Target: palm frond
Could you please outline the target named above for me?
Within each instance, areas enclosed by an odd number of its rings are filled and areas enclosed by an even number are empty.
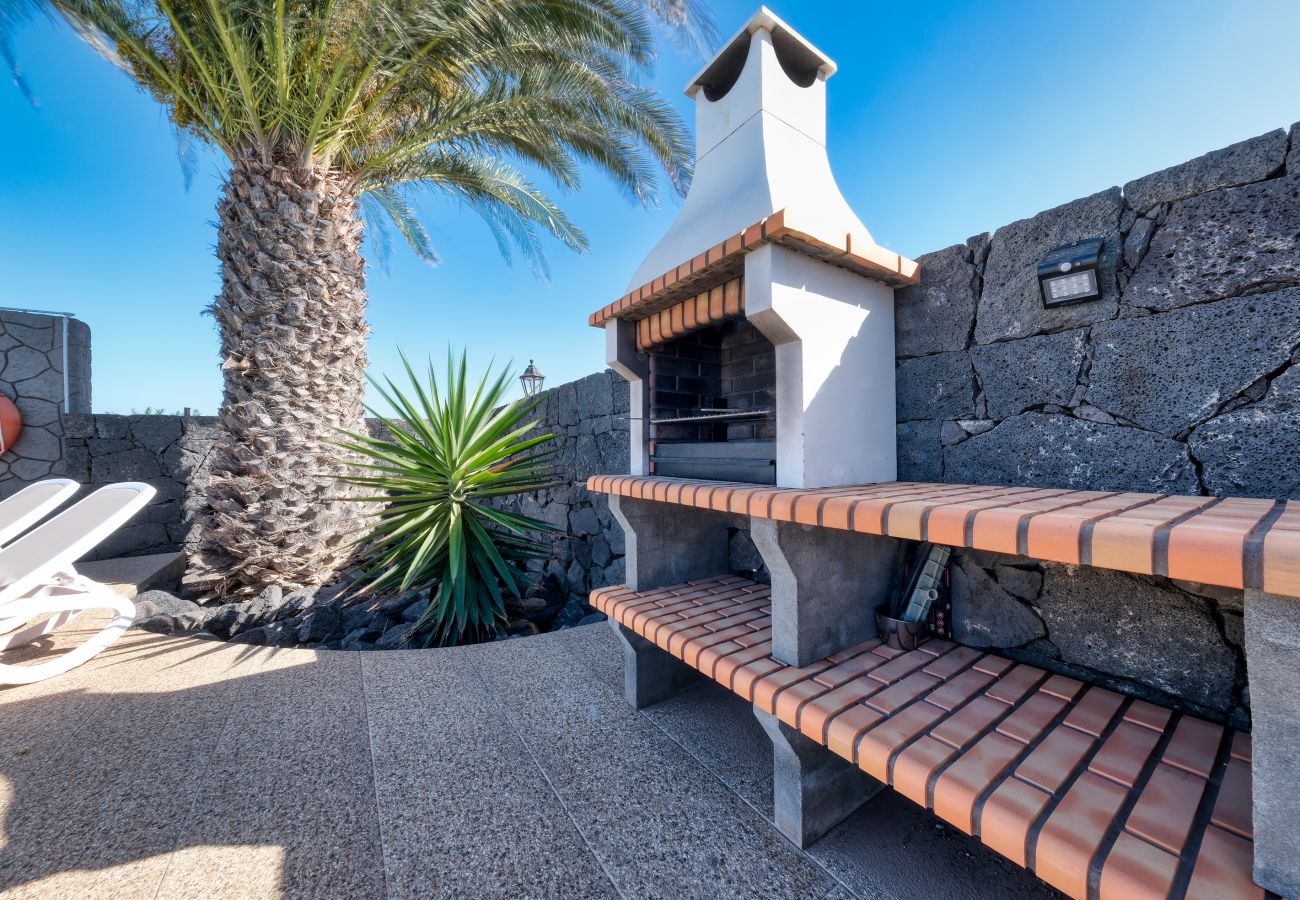
[[[367,212],[385,219],[426,261],[435,259],[427,237],[408,201],[411,189],[428,188],[479,210],[506,255],[517,249],[543,274],[542,236],[549,234],[575,250],[586,247],[581,232],[519,168],[536,169],[563,190],[576,189],[582,163],[609,174],[629,198],[646,206],[658,203],[661,171],[678,194],[690,185],[690,143],[686,128],[667,103],[635,81],[655,60],[654,23],[659,22],[700,52],[716,41],[716,30],[701,0],[10,0],[12,16],[51,8],[169,109],[178,132],[215,144],[233,160],[251,158],[331,171],[352,185]],[[6,48],[6,19],[0,19],[0,56]],[[371,246],[385,247],[383,234]]]

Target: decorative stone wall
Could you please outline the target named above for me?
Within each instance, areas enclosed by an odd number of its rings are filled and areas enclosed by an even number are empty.
[[[1291,138],[1281,129],[1040,214],[920,258],[922,282],[898,293],[896,308],[900,479],[1300,498],[1300,369],[1292,367],[1300,336],[1300,154],[1287,161]],[[1037,262],[1053,247],[1090,236],[1104,238],[1100,299],[1044,310],[1035,275]]]
[[[78,413],[90,411],[90,330],[84,322],[57,315],[0,310],[0,392],[15,402],[24,422],[22,434],[14,447],[0,457],[0,497],[8,496],[30,482],[60,474],[60,461],[63,456],[63,431],[61,420],[64,402],[64,337],[67,328],[67,379],[69,411]]]
[[[604,495],[591,495],[585,488],[586,479],[593,474],[627,473],[629,465],[629,394],[626,382],[609,370],[545,391],[534,415],[541,431],[555,434],[555,486],[505,502],[506,508],[547,522],[562,531],[549,559],[534,566],[546,576],[551,588],[568,594],[568,602],[562,621],[581,617],[590,589],[624,581],[624,534],[610,512]]]
[[[1288,498],[1300,498],[1300,129],[1299,125],[1251,139],[921,257],[922,283],[896,295],[899,478],[912,480]],[[959,640],[1208,715],[1248,724],[1240,592],[966,551],[953,556],[954,622]],[[1044,310],[1036,281],[1036,263],[1053,247],[1089,236],[1104,238],[1099,300]]]
[[[556,434],[555,486],[511,501],[508,506],[554,525],[562,531],[550,559],[537,565],[567,597],[584,599],[591,588],[622,581],[622,532],[613,521],[604,496],[591,497],[584,487],[587,476],[628,470],[628,393],[626,383],[607,370],[544,392],[535,415],[544,430]],[[61,470],[90,489],[119,481],[142,481],[158,489],[150,506],[100,547],[98,558],[178,550],[183,543],[193,514],[201,503],[218,422],[215,417],[76,415],[64,418],[65,448]]]
[[[102,544],[93,555],[95,559],[179,550],[189,528],[189,518],[201,501],[217,429],[216,417],[186,417],[166,415],[75,415],[64,418],[65,443],[64,474],[82,483],[86,491],[123,480],[149,483],[158,492],[148,507]]]

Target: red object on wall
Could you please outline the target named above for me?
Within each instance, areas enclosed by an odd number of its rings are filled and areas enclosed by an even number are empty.
[[[7,453],[17,441],[22,431],[22,422],[20,413],[12,400],[0,394],[0,454]]]

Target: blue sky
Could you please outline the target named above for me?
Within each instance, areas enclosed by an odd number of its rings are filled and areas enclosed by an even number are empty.
[[[829,151],[844,193],[882,246],[913,256],[1300,119],[1300,3],[1260,0],[1240,4],[1191,0],[1100,0],[1084,5],[1053,2],[805,2],[772,6],[841,67],[829,84]],[[221,395],[213,320],[201,313],[218,288],[213,213],[223,168],[218,156],[203,156],[187,192],[163,111],[62,27],[40,21],[18,34],[19,57],[41,104],[34,110],[11,84],[0,84],[0,305],[74,311],[93,329],[95,409],[120,413],[149,406],[214,411]],[[397,247],[387,268],[370,268],[371,362],[377,372],[395,372],[398,343],[414,357],[466,346],[477,363],[535,358],[552,386],[604,367],[603,338],[584,323],[589,312],[619,295],[631,273],[676,214],[672,200],[650,213],[631,205],[594,172],[564,203],[591,238],[592,250],[581,257],[552,244],[550,282],[539,282],[525,264],[504,265],[489,234],[472,213],[431,197],[420,205],[444,264],[434,269]],[[682,88],[701,63],[666,45],[652,81],[693,122]],[[713,0],[720,29],[728,35],[757,8],[753,1]]]

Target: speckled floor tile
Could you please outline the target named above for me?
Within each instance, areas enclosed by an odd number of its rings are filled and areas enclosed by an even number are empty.
[[[370,653],[364,659],[367,690],[388,694],[389,701],[372,700],[370,725],[388,885],[393,897],[614,897],[618,896],[546,781],[541,770],[502,717],[496,714],[480,677],[459,658],[425,653],[412,658],[403,654]],[[417,696],[424,716],[414,718],[409,714]],[[413,691],[390,691],[399,684]]]
[[[0,690],[0,896],[51,898],[476,897],[645,897],[904,898],[1051,897],[1052,891],[896,795],[884,793],[806,854],[794,849],[770,823],[770,748],[745,703],[712,686],[700,687],[638,714],[622,700],[621,652],[606,624],[541,637],[452,650],[358,653],[260,648],[133,632],[85,667],[36,685]],[[80,637],[74,630],[30,651],[36,659]]]
[[[480,663],[493,694],[539,763],[624,896],[685,897],[821,897],[835,884],[826,872],[778,835],[768,823],[651,722],[628,707],[620,693],[585,677],[585,668],[567,654],[557,654],[542,641],[517,641],[486,648]]]

